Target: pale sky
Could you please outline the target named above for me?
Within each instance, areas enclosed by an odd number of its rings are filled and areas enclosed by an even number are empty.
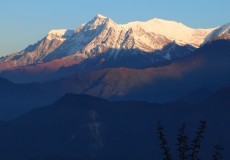
[[[154,18],[159,18],[181,22],[190,27],[197,28],[210,28],[222,25],[230,22],[230,12],[229,8],[230,4],[230,0],[223,0],[219,1],[215,0],[98,0],[53,0],[0,0],[0,33],[1,37],[0,42],[0,56],[23,50],[27,46],[36,42],[41,39],[47,34],[49,30],[56,29],[75,29],[81,24],[90,20],[98,13],[99,13],[112,19],[118,23],[126,23],[132,21],[145,21]]]

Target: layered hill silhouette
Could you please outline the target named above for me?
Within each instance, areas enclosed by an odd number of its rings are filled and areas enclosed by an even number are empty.
[[[206,88],[212,92],[219,88],[229,85],[230,79],[229,75],[230,71],[230,67],[229,63],[230,57],[230,40],[218,40],[206,44],[192,53],[192,55],[172,61],[169,61],[161,66],[142,69],[116,68],[99,69],[95,71],[91,70],[82,72],[77,72],[75,67],[69,69],[76,73],[61,79],[43,83],[15,84],[11,82],[5,83],[6,80],[2,82],[2,107],[1,111],[2,114],[1,119],[11,118],[31,110],[31,106],[39,106],[46,105],[52,102],[57,98],[67,93],[86,94],[113,100],[136,100],[152,102],[161,102],[161,103],[173,101],[181,97],[188,95],[193,92],[202,88]],[[190,103],[195,103],[194,95],[190,98],[188,97]],[[209,94],[204,93],[199,96],[208,96]],[[34,78],[37,78],[41,75],[37,74]],[[16,73],[11,75],[16,78]],[[21,72],[20,76],[25,76]],[[195,98],[198,102],[199,97]]]
[[[46,83],[43,87],[52,89],[58,92],[71,93],[86,94],[113,99],[132,99],[149,101],[154,102],[162,102],[171,101],[204,87],[209,89],[214,90],[224,86],[229,85],[230,79],[229,75],[230,71],[230,67],[229,63],[230,59],[230,40],[219,40],[208,44],[193,52],[193,54],[189,56],[175,60],[163,66],[159,67],[143,69],[114,68],[110,68],[102,70],[85,72],[79,72],[74,75],[59,80]]]

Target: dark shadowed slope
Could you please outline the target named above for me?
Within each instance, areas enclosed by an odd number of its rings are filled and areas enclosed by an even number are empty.
[[[208,100],[202,105],[198,106],[175,102],[161,105],[142,102],[113,102],[85,95],[80,95],[68,94],[51,106],[42,108],[38,108],[23,116],[0,126],[1,127],[0,138],[0,157],[6,160],[10,160],[17,156],[18,160],[27,158],[62,157],[72,157],[75,159],[125,159],[161,159],[161,153],[158,146],[159,142],[156,135],[155,126],[159,119],[165,126],[170,145],[174,145],[177,130],[183,122],[187,122],[189,126],[188,133],[192,136],[200,120],[208,120],[208,126],[202,146],[202,154],[206,157],[211,154],[212,146],[221,140],[224,144],[225,151],[224,156],[229,158],[230,141],[229,137],[230,131],[228,126],[230,125],[229,113],[230,109],[222,104],[223,98],[220,102],[218,97],[230,94],[229,90],[221,94],[218,92],[212,95],[217,99]],[[230,100],[224,98],[226,105],[230,105]]]
[[[230,40],[219,40],[206,45],[197,50],[190,56],[179,59],[174,61],[168,65],[155,68],[149,68],[140,70],[123,68],[115,68],[83,73],[78,73],[72,76],[56,81],[44,84],[44,88],[50,88],[58,92],[88,94],[101,97],[115,99],[129,99],[153,101],[163,102],[167,101],[171,101],[180,97],[188,94],[193,91],[202,88],[215,89],[229,84],[230,80]]]

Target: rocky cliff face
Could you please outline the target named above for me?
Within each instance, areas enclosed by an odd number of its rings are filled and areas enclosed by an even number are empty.
[[[0,71],[8,70],[14,68],[16,68],[22,66],[33,65],[38,64],[44,62],[44,58],[62,45],[71,35],[72,31],[62,30],[53,30],[48,33],[47,37],[44,38],[40,41],[33,45],[31,45],[24,50],[20,52],[12,54],[1,59],[0,62]]]

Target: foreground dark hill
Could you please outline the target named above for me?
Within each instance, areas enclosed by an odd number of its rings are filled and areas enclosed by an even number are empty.
[[[42,87],[49,88],[58,92],[67,93],[89,94],[92,95],[105,98],[124,100],[131,99],[155,102],[161,102],[172,101],[177,98],[188,94],[193,91],[201,88],[216,89],[230,84],[230,40],[219,40],[217,41],[211,42],[193,52],[192,55],[173,61],[160,67],[150,68],[138,70],[137,69],[117,68],[113,68],[102,70],[82,73],[82,71],[71,76],[60,80],[47,83]]]
[[[35,107],[38,107],[53,103],[57,100],[59,96],[55,94],[45,90],[33,85],[34,84],[16,84],[9,81],[5,79],[0,78],[0,120],[5,120],[14,118],[27,112],[31,109]]]
[[[57,160],[80,159],[122,159],[161,159],[161,152],[159,149],[159,141],[156,134],[156,124],[159,119],[165,127],[165,132],[171,146],[175,145],[177,130],[184,121],[188,124],[188,134],[193,137],[195,129],[198,125],[200,120],[207,120],[208,126],[202,146],[201,153],[206,159],[209,159],[213,150],[212,146],[221,141],[225,149],[224,156],[228,160],[230,148],[229,128],[230,122],[229,114],[230,110],[229,106],[230,104],[229,98],[230,92],[230,88],[225,88],[215,93],[210,96],[207,101],[203,101],[200,105],[191,105],[184,103],[153,104],[142,102],[113,102],[85,95],[80,95],[68,94],[50,106],[36,109],[14,120],[0,124],[0,157],[5,160],[38,159]]]

